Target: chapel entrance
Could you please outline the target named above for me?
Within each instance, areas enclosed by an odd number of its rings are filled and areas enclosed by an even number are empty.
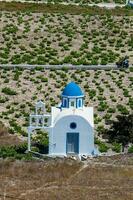
[[[69,154],[78,154],[79,152],[79,133],[67,133],[66,146],[66,153]]]

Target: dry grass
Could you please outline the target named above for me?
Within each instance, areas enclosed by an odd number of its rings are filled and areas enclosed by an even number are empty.
[[[80,14],[85,14],[83,13],[95,15],[96,14],[102,15],[105,14],[109,14],[109,13],[113,15],[133,15],[133,13],[131,9],[129,10],[125,8],[119,8],[111,10],[104,9],[95,7],[84,6],[66,5],[57,4],[55,5],[49,4],[45,4],[41,5],[32,3],[28,3],[10,2],[12,3],[6,2],[0,2],[0,10],[9,11],[26,11],[37,12],[54,13],[63,13]]]
[[[1,121],[0,123],[0,137],[3,136],[7,135],[8,134],[8,130],[7,129]]]
[[[8,130],[4,125],[4,124],[0,122],[0,148],[2,146],[6,146],[17,145],[21,143],[23,142],[17,137],[17,136],[9,134],[8,131]]]
[[[22,162],[14,161],[16,162],[4,161],[0,161],[0,183],[1,185],[0,194],[3,194],[6,190],[6,195],[15,198],[15,197],[26,200],[63,200],[61,199],[67,200],[71,199],[72,200],[115,200],[113,199],[122,200],[133,200],[133,167],[128,165],[128,163],[123,166],[119,164],[115,165],[101,164],[96,164],[92,160],[91,163],[84,166],[80,163],[70,160],[59,160],[61,159],[47,162]]]
[[[9,135],[0,136],[0,146],[12,146],[21,144],[22,142],[18,137],[14,135],[11,135],[7,134]]]

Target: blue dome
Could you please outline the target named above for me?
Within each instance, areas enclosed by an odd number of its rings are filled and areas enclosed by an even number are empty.
[[[72,82],[70,82],[64,89],[62,93],[62,96],[75,97],[83,97],[84,95],[81,89],[76,83]]]

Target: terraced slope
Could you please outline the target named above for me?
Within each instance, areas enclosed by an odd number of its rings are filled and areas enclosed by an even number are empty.
[[[26,130],[26,126],[28,125],[29,117],[30,112],[34,112],[34,106],[37,100],[42,99],[46,104],[46,111],[49,112],[51,107],[59,104],[60,102],[60,95],[62,90],[68,82],[72,81],[72,80],[79,84],[85,92],[85,105],[89,106],[94,106],[95,120],[95,128],[99,133],[103,128],[108,127],[111,119],[115,119],[115,116],[119,114],[127,114],[133,111],[133,73],[132,68],[129,70],[122,71],[118,70],[109,71],[99,70],[96,71],[92,70],[58,70],[26,70],[22,71],[14,70],[8,70],[0,69],[0,118],[6,125],[11,127],[16,132],[24,135],[26,134],[22,130]]]
[[[114,63],[122,57],[129,56],[129,60],[132,65],[133,63],[133,34],[132,30],[133,24],[133,16],[125,16],[97,15],[93,16],[87,15],[56,14],[11,12],[4,12],[4,11],[0,13],[0,64],[9,63],[17,64],[21,63],[36,64],[60,64],[64,63],[79,64],[103,64]]]

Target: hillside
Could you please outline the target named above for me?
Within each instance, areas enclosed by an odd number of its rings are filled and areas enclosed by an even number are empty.
[[[101,14],[98,14],[99,11],[95,8],[90,9],[90,12],[82,13],[82,6],[81,9],[81,14],[71,14],[70,8],[65,7],[56,11],[59,13],[50,13],[51,7],[48,7],[49,10],[43,12],[37,11],[40,13],[28,12],[14,12],[2,11],[0,14],[0,64],[10,63],[15,64],[22,64],[26,63],[31,64],[62,64],[66,63],[77,64],[91,64],[93,65],[114,63],[123,57],[128,56],[130,64],[133,64],[133,56],[132,51],[133,45],[133,34],[132,30],[133,22],[133,16],[124,16],[119,13],[117,14],[112,14],[113,11],[108,11],[107,15],[102,8]],[[75,11],[81,7],[76,6]],[[67,13],[63,14],[65,8]],[[95,9],[97,13],[92,14]],[[71,13],[74,13],[74,7]],[[6,10],[6,6],[2,9]],[[35,7],[35,5],[29,8]]]
[[[91,70],[49,70],[12,70],[8,70],[0,69],[0,117],[4,124],[9,127],[18,134],[26,135],[25,131],[29,121],[29,114],[34,112],[34,107],[36,102],[41,98],[46,104],[46,112],[50,112],[50,107],[56,105],[60,104],[60,98],[61,92],[65,86],[68,82],[73,81],[77,82],[85,92],[85,105],[94,107],[95,126],[95,130],[100,133],[103,128],[108,127],[110,123],[110,120],[114,120],[118,114],[128,114],[132,111],[133,107],[133,87],[132,80],[133,74],[132,68],[127,70],[114,70],[110,71],[98,70],[97,71]]]
[[[19,0],[19,2],[26,2],[31,3],[29,2],[40,3],[48,3],[59,4],[63,4],[67,5],[68,4],[85,5],[94,3],[96,4],[104,2],[105,3],[113,3],[124,4],[127,2],[124,0]],[[18,2],[18,0],[8,0],[8,2],[14,1],[15,3],[15,1]],[[2,0],[5,1],[7,0]]]
[[[102,8],[85,6],[86,3],[113,2],[123,4],[124,0],[48,0],[48,4],[39,4],[32,3],[0,2],[0,200],[16,199],[21,200],[133,200],[133,153],[132,155],[133,145],[130,149],[129,154],[116,154],[112,156],[103,156],[91,158],[81,162],[70,158],[52,158],[45,156],[40,159],[36,157],[31,152],[26,154],[27,146],[27,127],[29,124],[29,115],[35,111],[35,105],[38,100],[44,101],[47,113],[51,112],[51,107],[60,104],[62,91],[68,82],[74,81],[81,87],[85,94],[85,106],[94,106],[95,142],[104,153],[108,151],[108,155],[112,153],[121,151],[121,144],[115,143],[109,144],[106,140],[102,140],[104,129],[109,128],[118,115],[129,115],[133,110],[133,69],[131,66],[133,65],[133,10],[127,7],[121,8],[117,8],[110,10]],[[35,65],[48,64],[69,64],[78,65],[82,64],[87,65],[107,65],[111,63],[115,64],[120,58],[128,56],[130,68],[126,69],[108,70],[86,70],[80,69],[74,70],[64,67],[59,70],[53,69],[42,69],[40,66],[30,70],[3,68],[1,64],[31,64]],[[37,151],[40,153],[47,153],[48,149],[48,138],[47,133],[39,133],[37,138],[32,139],[32,151]],[[63,2],[81,4],[79,5],[67,5],[59,4]],[[56,4],[49,4],[50,2],[54,2]]]
[[[57,159],[48,161],[41,161],[43,162],[36,161],[32,162],[16,161],[0,161],[0,194],[2,198],[4,194],[6,199],[10,199],[35,200],[37,199],[42,200],[50,200],[48,199],[57,200],[69,200],[67,199],[76,200],[115,200],[113,199],[122,200],[126,200],[124,199],[133,200],[133,167],[132,169],[133,162],[132,157],[126,156],[118,156],[113,158],[112,161],[115,160],[115,164],[111,164],[107,163],[108,158],[104,158],[104,162],[101,160],[95,162],[96,159],[90,160],[84,164],[68,159],[66,160]]]

